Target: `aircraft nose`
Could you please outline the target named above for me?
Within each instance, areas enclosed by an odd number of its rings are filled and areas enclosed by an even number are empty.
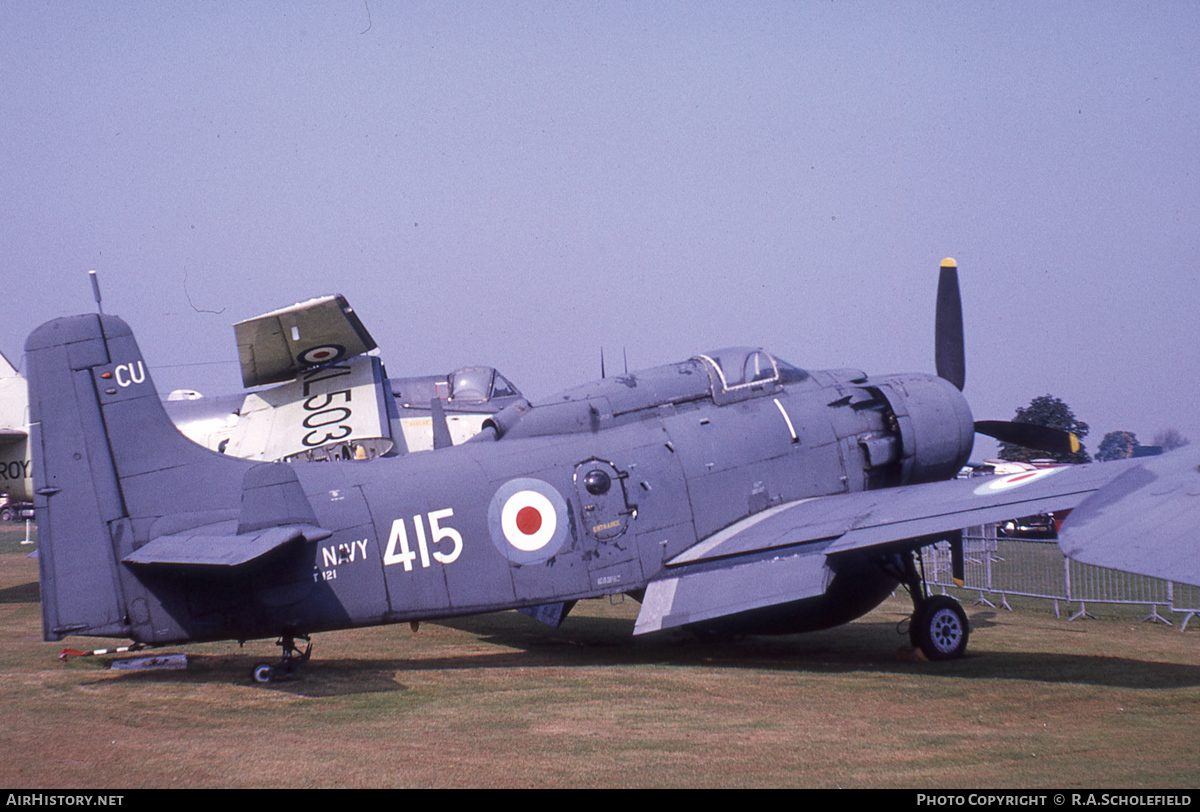
[[[969,459],[974,439],[973,418],[967,401],[953,384],[941,378],[923,374],[888,377],[875,383],[887,399],[896,417],[902,444],[902,481],[906,484],[952,478]]]

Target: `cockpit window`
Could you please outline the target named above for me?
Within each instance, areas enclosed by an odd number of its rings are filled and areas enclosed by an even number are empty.
[[[489,367],[466,367],[455,371],[449,377],[450,399],[462,403],[482,403],[495,398],[512,397],[519,397],[521,393],[515,386],[493,368]]]
[[[747,357],[743,365],[743,382],[752,382],[772,379],[778,376],[773,357],[760,350],[752,353]]]
[[[779,379],[782,384],[795,383],[804,380],[808,377],[808,373],[801,369],[785,361],[775,358],[776,365],[779,371]]]
[[[495,370],[489,367],[468,367],[457,370],[450,375],[450,399],[468,402],[483,402],[488,400],[492,386],[492,379],[495,374]]]
[[[782,384],[800,381],[808,377],[803,370],[781,361],[760,348],[735,347],[715,351],[694,357],[693,361],[701,361],[708,371],[712,396],[717,406],[746,399],[768,395],[777,391]]]
[[[493,386],[491,397],[495,398],[510,397],[519,397],[521,394],[517,388],[503,376],[497,372],[494,377]]]
[[[699,356],[716,374],[721,390],[728,391],[764,382],[777,380],[780,375],[773,356],[760,349],[750,348],[727,348]]]

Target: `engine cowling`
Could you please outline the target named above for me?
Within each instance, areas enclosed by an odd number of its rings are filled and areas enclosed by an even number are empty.
[[[896,421],[896,428],[901,440],[901,485],[952,479],[969,459],[974,442],[974,422],[969,406],[961,393],[954,385],[936,376],[915,373],[870,379],[869,385],[877,389],[887,400]]]

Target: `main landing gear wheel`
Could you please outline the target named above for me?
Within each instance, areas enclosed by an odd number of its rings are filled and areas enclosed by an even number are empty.
[[[920,650],[928,660],[943,661],[962,657],[965,653],[969,635],[969,623],[965,612],[957,601],[947,595],[928,596],[924,579],[917,565],[920,560],[920,550],[909,553],[894,553],[880,560],[880,567],[888,574],[900,581],[905,587],[913,601],[913,611],[909,621],[909,636],[912,646]]]
[[[948,660],[962,657],[966,649],[969,636],[969,623],[965,612],[957,601],[947,595],[937,595],[924,600],[919,608],[915,610],[911,622],[910,631],[913,644],[921,650],[930,661]]]

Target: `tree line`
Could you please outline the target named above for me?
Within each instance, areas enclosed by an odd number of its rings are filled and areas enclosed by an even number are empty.
[[[1093,460],[1081,442],[1090,432],[1090,426],[1076,417],[1072,409],[1059,398],[1048,394],[1033,398],[1029,406],[1017,409],[1014,421],[1056,428],[1072,432],[1080,441],[1080,450],[1073,453],[1052,453],[1001,442],[999,457],[1004,460],[1026,462],[1049,459],[1062,463],[1085,463]],[[1107,433],[1100,442],[1095,459],[1099,462],[1167,452],[1189,444],[1190,440],[1175,428],[1165,428],[1155,434],[1150,445],[1142,445],[1132,431],[1115,431]]]

